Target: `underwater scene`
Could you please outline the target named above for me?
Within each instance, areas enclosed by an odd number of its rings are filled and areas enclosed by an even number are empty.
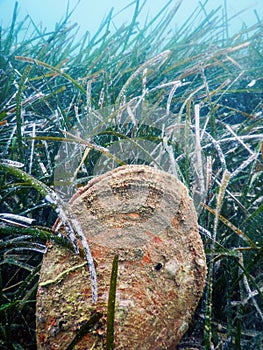
[[[146,0],[104,1],[93,4],[83,1],[46,1],[46,6],[15,1],[0,1],[0,350],[43,349],[169,350],[263,349],[263,17],[263,1],[206,0],[198,1],[179,0],[153,1]]]

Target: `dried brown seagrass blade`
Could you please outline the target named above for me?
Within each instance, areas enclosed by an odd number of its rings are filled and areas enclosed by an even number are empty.
[[[195,208],[186,188],[176,177],[148,166],[131,165],[118,168],[92,180],[71,200],[70,211],[79,222],[86,236],[95,262],[98,282],[98,304],[92,304],[90,279],[88,269],[83,258],[69,251],[52,245],[44,256],[37,298],[37,333],[38,349],[67,349],[80,330],[82,334],[74,349],[105,349],[107,306],[112,263],[117,253],[119,258],[115,315],[115,349],[136,349],[141,350],[174,349],[187,329],[193,313],[202,294],[206,275],[206,262],[202,242],[199,235]]]

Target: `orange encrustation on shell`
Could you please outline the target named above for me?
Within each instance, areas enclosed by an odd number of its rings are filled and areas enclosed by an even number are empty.
[[[88,324],[87,329],[73,349],[105,349],[107,307],[112,263],[115,256],[119,256],[114,327],[114,349],[143,350],[174,349],[187,329],[192,316],[202,294],[206,275],[206,261],[202,242],[199,234],[195,208],[186,188],[175,176],[144,165],[127,165],[115,169],[91,180],[70,202],[70,211],[80,224],[89,244],[96,268],[98,291],[98,303],[92,304],[91,287],[87,265],[82,257],[65,248],[50,246],[43,260],[37,298],[37,335],[38,349],[66,349],[84,324]],[[96,320],[89,324],[91,317]]]

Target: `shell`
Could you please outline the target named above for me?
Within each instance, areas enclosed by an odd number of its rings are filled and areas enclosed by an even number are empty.
[[[174,176],[147,166],[131,165],[117,168],[90,181],[72,200],[70,206],[71,213],[79,222],[87,238],[95,263],[98,282],[98,304],[92,304],[89,273],[82,257],[66,249],[55,246],[50,246],[43,261],[37,298],[37,333],[38,349],[66,349],[84,324],[88,329],[74,349],[105,349],[107,305],[112,264],[115,254],[119,257],[116,297],[114,337],[115,349],[143,350],[174,349],[187,329],[193,313],[202,294],[206,275],[206,261],[201,239],[199,235],[195,209],[186,187]],[[99,319],[90,324],[89,320],[97,315]],[[63,271],[67,272],[57,280]]]

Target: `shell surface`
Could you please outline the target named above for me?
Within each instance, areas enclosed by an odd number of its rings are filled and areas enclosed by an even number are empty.
[[[202,294],[206,275],[206,262],[202,242],[198,232],[197,218],[193,203],[186,188],[176,177],[148,166],[131,165],[118,168],[92,180],[71,200],[70,209],[73,217],[78,220],[88,241],[96,267],[98,287],[98,304],[92,304],[89,272],[84,258],[67,250],[52,245],[44,256],[37,298],[37,333],[38,349],[66,349],[84,324],[88,327],[74,349],[105,349],[107,305],[112,264],[115,254],[119,256],[115,314],[115,349],[136,349],[141,350],[174,349],[187,329],[193,313]],[[95,319],[94,323],[89,322],[91,318]]]

